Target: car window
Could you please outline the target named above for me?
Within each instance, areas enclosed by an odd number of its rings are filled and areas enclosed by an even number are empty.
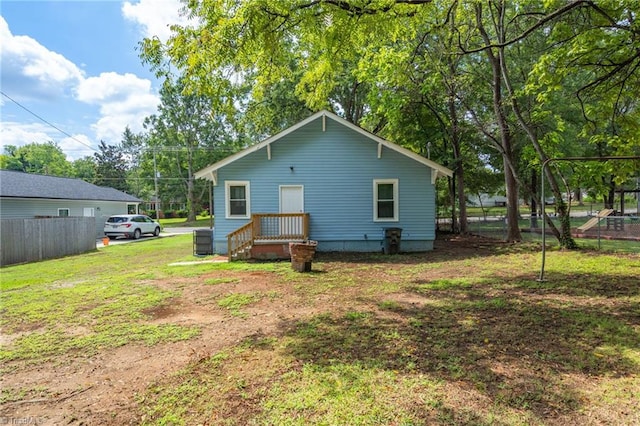
[[[107,220],[107,222],[112,223],[122,223],[127,221],[127,219],[128,218],[124,217],[112,216],[114,217],[109,217]]]

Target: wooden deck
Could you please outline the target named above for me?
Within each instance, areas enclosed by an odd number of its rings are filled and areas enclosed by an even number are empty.
[[[257,213],[252,215],[250,222],[227,235],[229,260],[252,257],[251,252],[253,247],[272,245],[279,247],[293,241],[304,241],[309,239],[309,213]]]

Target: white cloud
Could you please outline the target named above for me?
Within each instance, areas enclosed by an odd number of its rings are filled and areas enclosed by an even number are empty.
[[[58,146],[67,154],[67,159],[71,161],[88,156],[93,156],[93,154],[97,152],[95,148],[94,149],[90,148],[93,144],[89,137],[83,134],[73,134],[72,137],[65,137],[58,142]]]
[[[143,36],[148,38],[157,37],[163,42],[167,40],[171,34],[170,25],[178,24],[184,26],[189,23],[189,19],[180,13],[183,7],[182,3],[178,0],[140,0],[137,2],[124,1],[122,8],[122,12],[125,18],[139,25]]]
[[[4,149],[7,145],[20,146],[30,143],[44,143],[54,140],[48,133],[53,129],[43,124],[27,124],[16,122],[11,122],[3,121],[0,130],[0,146],[4,153]]]
[[[73,138],[67,137],[52,127],[37,121],[3,96],[0,102],[2,106],[0,152],[4,150],[5,145],[21,146],[32,142],[43,143],[54,140],[72,160],[95,152],[73,139],[77,139],[93,147],[99,139],[109,144],[118,144],[126,127],[137,133],[143,131],[143,121],[147,116],[156,113],[159,100],[150,80],[128,73],[103,72],[98,76],[87,77],[80,68],[60,54],[49,50],[31,37],[12,34],[6,20],[0,15],[0,37],[1,85],[3,92],[22,105],[29,108],[67,132],[72,126],[74,134]],[[136,18],[149,31],[165,18],[169,22],[177,22],[179,3],[175,1],[142,1],[134,5],[128,3]],[[171,17],[159,12],[164,10],[171,10]],[[17,117],[29,117],[23,121]],[[149,16],[142,16],[149,10]],[[93,114],[96,108],[99,115]],[[56,111],[50,110],[52,104]]]
[[[144,118],[156,112],[159,101],[158,96],[152,93],[151,82],[146,79],[142,79],[133,74],[128,73],[123,75],[111,72],[99,74],[100,76],[87,78],[81,82],[77,89],[77,99],[85,103],[99,105],[101,117],[92,127],[96,133],[96,138],[103,140],[109,144],[113,144],[120,141],[122,134],[127,126],[135,133],[142,131]]]
[[[0,16],[0,61],[2,65],[2,86],[4,91],[19,99],[49,99],[62,96],[84,78],[83,71],[73,63],[60,54],[49,50],[31,37],[12,34],[5,19]]]
[[[8,122],[4,121],[0,130],[0,151],[4,153],[6,146],[11,145],[18,147],[32,143],[44,144],[52,141],[57,143],[70,161],[92,154],[96,151],[91,148],[91,141],[88,136],[81,134],[72,135],[73,138],[67,137],[60,139],[60,133],[54,129],[44,124],[36,123],[30,123]]]

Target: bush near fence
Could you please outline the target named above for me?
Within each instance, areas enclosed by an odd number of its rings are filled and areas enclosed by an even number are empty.
[[[6,219],[0,220],[0,266],[37,261],[87,252],[96,249],[95,217],[57,217],[55,218],[21,219]]]

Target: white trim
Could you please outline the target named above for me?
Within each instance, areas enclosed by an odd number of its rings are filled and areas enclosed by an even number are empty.
[[[251,215],[250,200],[250,181],[225,181],[225,219],[249,219]],[[245,186],[245,194],[246,210],[245,215],[231,215],[230,212],[230,190],[229,192],[231,186]]]
[[[373,179],[373,222],[399,222],[399,179]],[[394,210],[394,214],[393,218],[378,218],[378,184],[393,184],[393,194]]]
[[[267,145],[267,156],[268,160],[271,160],[271,144]]]
[[[451,170],[396,144],[379,137],[336,115],[327,111],[321,111],[314,114],[306,119],[283,131],[259,143],[249,147],[218,162],[210,165],[195,173],[195,178],[201,178],[212,180],[217,186],[217,178],[212,174],[219,169],[265,147],[321,117],[323,121],[323,131],[326,130],[326,118],[330,118],[334,121],[347,127],[381,145],[408,157],[436,171],[436,177],[452,176],[453,172]]]

